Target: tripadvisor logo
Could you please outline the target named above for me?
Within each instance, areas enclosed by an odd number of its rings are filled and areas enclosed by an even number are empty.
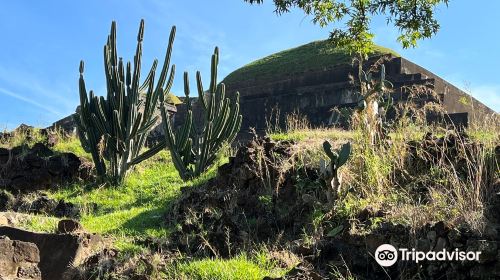
[[[375,258],[378,264],[384,267],[388,267],[393,265],[397,262],[398,258],[398,254],[396,248],[393,246],[389,244],[384,244],[379,246],[376,250],[375,254]]]
[[[481,253],[480,251],[476,252],[467,252],[456,249],[452,251],[448,251],[444,249],[440,251],[430,251],[428,252],[418,251],[414,249],[400,248],[398,250],[393,246],[389,244],[382,244],[376,250],[375,255],[375,259],[380,266],[387,267],[394,265],[399,259],[403,261],[412,261],[416,263],[423,261],[478,261]]]

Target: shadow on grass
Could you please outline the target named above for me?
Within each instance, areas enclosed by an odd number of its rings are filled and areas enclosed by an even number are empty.
[[[142,212],[127,220],[121,227],[117,229],[117,231],[124,232],[131,235],[138,236],[148,236],[161,237],[162,235],[166,235],[172,231],[165,222],[165,215],[167,214],[166,210],[170,207],[164,206],[147,210]]]

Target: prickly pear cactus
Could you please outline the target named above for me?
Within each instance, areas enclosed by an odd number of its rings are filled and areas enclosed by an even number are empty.
[[[330,185],[327,194],[328,200],[331,205],[335,200],[336,200],[341,189],[341,178],[338,173],[338,169],[346,163],[349,158],[351,154],[351,146],[350,142],[343,144],[339,150],[333,150],[330,142],[326,140],[323,144],[323,148],[325,153],[328,157],[330,161],[328,164],[321,158],[320,165],[320,169],[321,177]]]

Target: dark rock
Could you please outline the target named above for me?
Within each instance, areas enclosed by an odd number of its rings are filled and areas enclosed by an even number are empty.
[[[384,215],[383,211],[374,209],[373,207],[369,206],[368,206],[361,210],[357,216],[357,219],[361,222],[365,222],[372,218],[379,217],[383,217]]]
[[[58,222],[58,228],[57,232],[60,233],[64,234],[65,233],[72,233],[79,232],[83,231],[83,226],[82,228],[81,224],[74,220],[68,219],[63,219]]]
[[[44,195],[41,195],[36,199],[32,202],[28,210],[28,212],[32,213],[41,214],[49,214],[53,213],[57,205],[56,201]]]
[[[0,165],[6,164],[9,161],[10,157],[10,151],[8,149],[4,148],[0,148]]]
[[[461,248],[465,246],[467,241],[467,239],[459,230],[455,229],[454,229],[449,232],[448,237],[449,241],[451,246],[455,248]]]
[[[484,238],[485,238],[489,239],[494,240],[498,239],[498,231],[494,226],[489,223],[487,225],[486,223],[483,233]]]
[[[10,210],[14,206],[15,202],[16,201],[14,196],[9,192],[5,190],[0,190],[0,211],[6,211]]]
[[[34,130],[34,127],[26,124],[22,123],[15,129],[14,129],[13,133],[18,134],[28,134]]]
[[[432,231],[434,230],[430,231],[429,231],[426,236],[427,236],[428,241],[430,242],[430,246],[434,247],[436,244],[437,239],[437,235],[436,231]]]
[[[31,149],[31,153],[39,157],[49,157],[54,155],[54,152],[48,147],[45,144],[41,143],[35,143],[33,147]]]
[[[59,234],[35,233],[14,228],[0,226],[0,235],[8,236],[12,240],[18,240],[23,242],[27,242],[35,244],[34,248],[38,247],[40,259],[39,266],[41,273],[43,279],[61,279],[65,272],[72,266],[77,266],[83,263],[85,259],[97,251],[102,244],[102,239],[99,235],[95,235],[86,233],[72,234]],[[0,259],[2,258],[2,254],[0,254]]]
[[[80,216],[80,208],[76,205],[75,204],[70,202],[66,202],[62,200],[60,200],[54,210],[54,215],[57,217],[65,217],[76,218]]]
[[[45,140],[46,144],[48,147],[52,147],[56,145],[59,141],[59,135],[57,132],[50,129],[41,129],[40,131],[41,135],[45,137]]]
[[[426,252],[430,251],[431,247],[431,242],[427,239],[421,238],[423,239],[417,239],[416,242],[416,247],[415,245],[416,250]]]
[[[16,240],[12,240],[4,236],[0,238],[0,279],[41,279],[41,273],[37,264],[40,262],[40,253],[36,245],[32,243]]]
[[[40,269],[36,266],[30,266],[28,267],[19,267],[17,273],[17,277],[21,278],[22,279],[40,279],[41,277],[41,273]]]
[[[0,187],[13,191],[29,192],[54,187],[66,182],[71,182],[80,179],[82,175],[87,179],[91,179],[91,165],[71,153],[54,154],[45,144],[37,143],[30,149],[27,145],[15,147],[10,150],[0,150],[0,164],[3,164],[3,168],[0,168]]]
[[[450,231],[450,227],[449,226],[444,223],[446,222],[440,221],[435,224],[433,228],[436,233],[437,237],[446,237],[449,231]]]
[[[437,242],[436,240],[436,245],[434,246],[433,251],[441,251],[446,248],[448,247],[448,240],[446,238],[442,237],[438,237]]]
[[[496,241],[480,240],[468,240],[467,243],[467,251],[470,252],[481,252],[480,256],[479,257],[479,263],[486,263],[490,262],[497,261],[498,251],[498,246]]]
[[[470,277],[470,279],[496,279],[493,277],[487,277],[489,276],[486,276],[490,274],[490,270],[489,267],[482,265],[474,265],[476,266],[472,267],[469,273]]]
[[[13,241],[14,253],[13,258],[18,260],[22,260],[34,263],[38,263],[40,260],[39,251],[36,245],[32,243],[24,242],[16,240]]]

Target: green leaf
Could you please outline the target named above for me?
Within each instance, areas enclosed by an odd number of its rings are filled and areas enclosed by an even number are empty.
[[[344,226],[342,225],[340,225],[334,228],[330,231],[328,232],[327,237],[334,237],[338,235],[340,233],[341,233],[344,228]]]

